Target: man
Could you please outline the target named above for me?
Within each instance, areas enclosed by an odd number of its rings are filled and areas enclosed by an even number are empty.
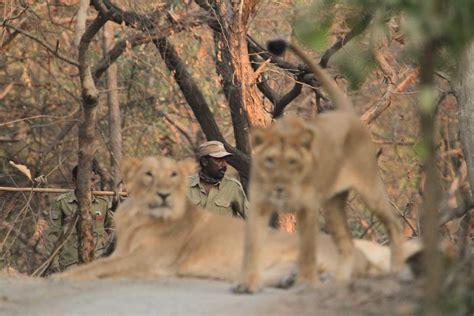
[[[200,171],[195,175],[190,177],[190,189],[187,195],[193,203],[210,211],[218,214],[231,215],[244,218],[248,207],[248,200],[240,182],[235,179],[224,176],[227,169],[227,162],[226,157],[233,155],[226,151],[223,144],[218,141],[209,141],[200,145],[198,153],[198,159],[200,167]]]
[[[55,200],[48,220],[49,224],[47,232],[47,249],[50,253],[62,231],[67,234],[69,226],[74,224],[74,215],[78,207],[78,203],[75,192],[64,193],[58,196]],[[92,195],[91,208],[93,226],[93,230],[95,250],[95,257],[101,257],[108,246],[109,242],[108,234],[109,230],[112,226],[112,213],[110,207],[110,201],[106,197]],[[78,250],[79,246],[76,228],[75,226],[66,238],[63,246],[53,260],[49,270],[56,272],[61,271],[70,266],[78,264]],[[96,186],[100,182],[100,178],[96,161],[93,161],[91,173],[91,190],[96,190]],[[72,179],[75,185],[77,182],[77,176],[78,166],[76,165],[72,170]]]

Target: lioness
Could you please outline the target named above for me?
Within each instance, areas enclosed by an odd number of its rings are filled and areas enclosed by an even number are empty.
[[[289,44],[290,48],[308,64],[329,96],[337,110],[318,115],[316,119],[307,122],[295,117],[285,117],[277,121],[268,128],[255,128],[251,131],[252,157],[249,190],[250,205],[242,271],[240,283],[234,290],[240,293],[252,293],[259,290],[261,283],[260,271],[262,248],[269,216],[275,210],[296,212],[300,235],[298,266],[298,282],[312,285],[317,281],[316,260],[315,237],[318,232],[316,216],[322,206],[327,215],[328,225],[341,256],[336,276],[344,281],[351,278],[354,266],[354,248],[346,222],[345,205],[350,188],[355,190],[386,227],[391,240],[392,268],[399,271],[403,262],[401,226],[388,200],[386,192],[378,171],[376,157],[370,133],[366,127],[354,113],[351,102],[324,71],[303,54],[296,46]],[[282,52],[288,43],[281,41],[273,46]]]
[[[86,279],[120,277],[143,278],[149,279],[166,276],[180,276],[209,278],[235,282],[239,274],[242,260],[245,222],[239,219],[228,216],[217,215],[195,207],[185,198],[188,188],[185,164],[166,157],[148,157],[141,160],[130,158],[122,161],[122,174],[130,194],[126,201],[119,207],[114,218],[116,227],[117,244],[112,256],[73,268],[55,276],[60,279]],[[290,284],[296,263],[298,244],[296,236],[281,231],[273,230],[260,256],[263,269],[262,284],[266,286],[282,286]],[[364,254],[358,251],[355,262],[357,266],[356,273],[361,275],[386,273],[387,253],[381,245],[360,240],[362,250],[370,253],[371,263],[367,264]],[[318,266],[321,272],[336,273],[335,265],[338,260],[338,252],[329,236],[323,235],[318,241]]]

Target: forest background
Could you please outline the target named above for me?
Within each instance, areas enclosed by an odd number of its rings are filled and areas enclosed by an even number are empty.
[[[327,70],[351,98],[362,121],[366,123],[378,148],[378,163],[391,200],[403,220],[405,237],[421,236],[423,225],[421,210],[431,180],[426,162],[427,155],[433,155],[439,184],[435,211],[441,235],[460,256],[472,253],[471,244],[474,223],[470,190],[472,132],[474,51],[468,44],[472,31],[445,30],[459,36],[445,43],[457,49],[457,54],[450,54],[441,44],[425,49],[434,53],[441,47],[432,64],[434,94],[428,97],[434,105],[427,116],[432,123],[433,153],[427,144],[423,120],[426,112],[420,107],[426,66],[420,61],[430,61],[429,55],[420,58],[417,54],[431,33],[424,31],[423,19],[413,9],[410,15],[374,5],[369,1],[268,1],[105,1],[77,1],[73,0],[23,1],[8,0],[1,3],[0,48],[0,187],[72,187],[70,169],[80,163],[79,185],[86,189],[88,181],[82,176],[93,156],[100,162],[103,190],[117,190],[120,180],[118,164],[122,156],[168,155],[178,159],[195,158],[196,147],[206,139],[221,140],[234,155],[229,162],[235,169],[231,171],[246,187],[250,162],[248,134],[250,126],[266,126],[284,113],[311,118],[332,107],[309,69],[290,54],[280,57],[271,56],[264,47],[268,40],[283,37],[301,42],[307,52]],[[45,270],[39,269],[49,256],[44,252],[45,224],[55,194],[0,191],[0,267],[11,267],[29,274],[41,274]],[[352,236],[387,243],[386,236],[379,222],[354,195],[348,204]],[[465,6],[468,16],[450,17],[462,21],[472,15],[472,3],[459,0],[454,5]],[[427,1],[427,8],[449,20],[451,11],[435,11],[437,1]],[[281,229],[294,230],[294,217],[280,218]],[[28,167],[31,172],[30,179],[9,161]]]

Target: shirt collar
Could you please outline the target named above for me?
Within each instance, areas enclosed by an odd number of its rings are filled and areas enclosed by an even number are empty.
[[[68,200],[68,203],[78,203],[78,201],[75,193],[73,192],[72,192]],[[92,197],[91,202],[93,203],[97,201],[95,196],[93,194]]]
[[[195,174],[197,175],[191,176],[190,187],[193,187],[200,186],[200,181],[199,174]],[[224,179],[225,177],[222,179],[217,184],[213,185],[218,188],[220,190]]]
[[[199,175],[195,174],[197,175],[191,176],[190,187],[194,187],[199,185]]]

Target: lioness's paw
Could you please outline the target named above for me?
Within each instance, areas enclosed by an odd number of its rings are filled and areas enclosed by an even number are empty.
[[[277,285],[276,286],[277,288],[286,289],[287,289],[293,286],[296,282],[297,277],[297,273],[295,272],[294,272],[289,275],[281,279]]]
[[[300,281],[298,283],[297,281],[293,287],[292,288],[292,292],[293,290],[299,293],[305,293],[313,291],[317,286],[318,282]]]
[[[230,289],[233,290],[231,291],[237,294],[253,294],[261,291],[261,289],[259,286],[253,285],[249,285],[242,283],[240,283]]]

